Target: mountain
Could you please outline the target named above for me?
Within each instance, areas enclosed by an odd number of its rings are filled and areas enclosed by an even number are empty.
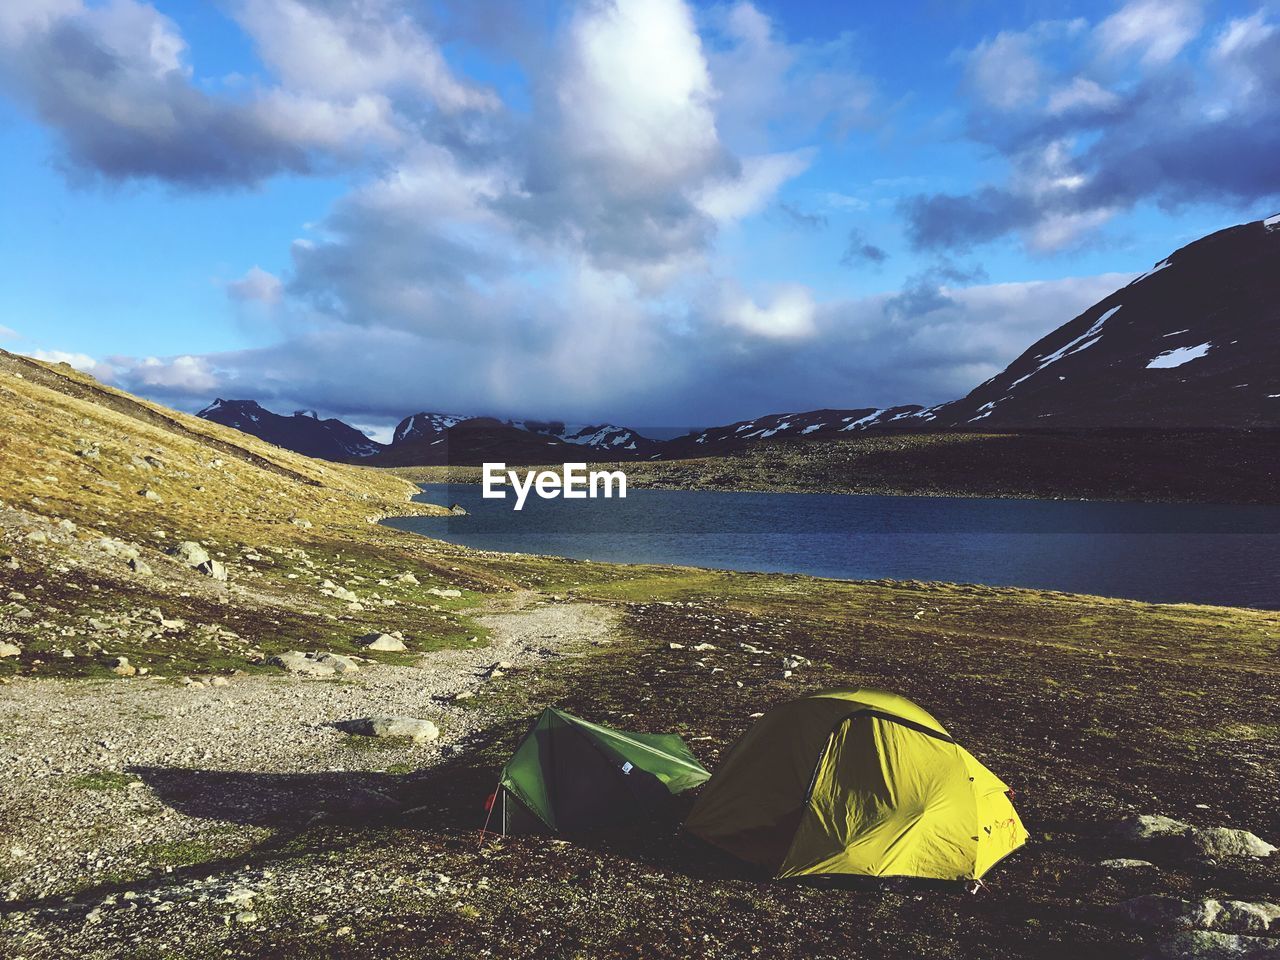
[[[663,448],[662,442],[645,437],[630,428],[607,424],[585,425],[567,424],[556,421],[521,421],[507,420],[508,425],[537,434],[556,438],[566,443],[587,448],[593,451],[610,454],[612,459],[633,459],[651,455]]]
[[[384,446],[342,421],[334,418],[320,420],[312,411],[299,411],[290,416],[284,416],[268,410],[252,400],[226,400],[218,398],[210,405],[197,413],[197,417],[245,432],[280,447],[308,456],[334,461],[343,461],[369,457],[383,450]]]
[[[1177,250],[1147,272],[1031,346],[1008,367],[961,399],[933,409],[930,426],[947,429],[1280,428],[1280,215],[1276,216],[1218,231]]]
[[[505,462],[511,464],[549,464],[584,459],[580,449],[556,437],[531,432],[492,418],[470,418],[445,424],[450,418],[441,415],[419,414],[402,421],[401,427],[411,424],[402,434],[397,427],[396,442],[362,462],[379,467],[399,466],[478,465],[487,462]],[[439,418],[434,422],[428,421],[427,417]]]
[[[467,416],[426,412],[420,412],[407,417],[400,421],[393,433],[391,447],[408,444],[429,443],[439,437],[448,429],[462,422],[474,418]]]
[[[669,441],[662,449],[662,458],[710,456],[742,448],[755,442],[773,439],[827,439],[859,433],[901,428],[926,413],[919,405],[904,405],[885,408],[863,408],[847,410],[824,409],[799,413],[773,414],[727,425],[709,428]]]

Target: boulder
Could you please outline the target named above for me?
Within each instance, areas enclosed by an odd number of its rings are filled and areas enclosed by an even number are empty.
[[[143,560],[135,556],[128,561],[128,565],[132,571],[140,575],[151,575],[153,572],[151,567]]]
[[[1280,939],[1244,936],[1233,934],[1197,930],[1178,933],[1163,939],[1149,956],[1147,960],[1280,960]]]
[[[399,583],[410,585],[418,585],[420,582],[413,573],[407,572],[396,577],[395,581]]]
[[[1114,833],[1121,839],[1165,849],[1180,855],[1201,858],[1221,859],[1240,856],[1267,857],[1278,849],[1247,830],[1223,827],[1197,827],[1162,815],[1144,814],[1130,817],[1117,824]]]
[[[1118,904],[1112,909],[1121,917],[1134,926],[1151,929],[1214,930],[1225,933],[1252,934],[1280,933],[1280,906],[1272,903],[1209,899],[1189,900],[1167,895],[1145,895]]]
[[[333,665],[319,662],[317,655],[303,653],[299,651],[288,651],[271,657],[267,662],[271,665],[280,667],[287,672],[300,676],[329,677],[334,675],[336,671]]]
[[[126,656],[119,656],[114,659],[111,668],[112,672],[122,677],[129,677],[134,676],[137,672],[136,668],[131,665]]]
[[[357,639],[357,642],[370,651],[385,652],[404,652],[407,648],[403,640],[389,634],[381,633],[371,633]]]
[[[223,564],[217,560],[211,558],[196,567],[198,571],[215,580],[225,582],[228,578],[227,570]]]
[[[335,586],[331,591],[332,595],[337,599],[353,603],[358,602],[359,598],[353,591],[343,587]]]
[[[209,563],[211,559],[206,549],[199,542],[189,541],[184,541],[169,550],[169,554],[188,567],[198,568],[203,564]]]
[[[138,495],[149,501],[156,502],[161,502],[162,499],[159,494],[149,488],[145,488],[138,491]]]
[[[19,645],[6,641],[0,641],[0,659],[20,656],[23,650]]]
[[[450,588],[437,588],[433,587],[426,590],[427,593],[443,598],[459,598],[463,595],[461,590]]]
[[[1131,899],[1115,905],[1112,910],[1130,925],[1150,929],[1176,929],[1187,930],[1212,928],[1222,911],[1222,904],[1215,899],[1187,900],[1173,896],[1152,894]]]
[[[355,721],[351,726],[352,730],[363,735],[382,738],[403,737],[411,739],[417,743],[429,742],[438,739],[440,732],[436,724],[428,720],[400,716],[377,715]]]
[[[340,674],[359,672],[359,667],[350,657],[329,653],[314,655],[315,662],[322,665],[331,667],[335,673]]]
[[[449,514],[457,516],[463,516],[468,515],[468,511],[458,503],[452,503],[449,508]]]

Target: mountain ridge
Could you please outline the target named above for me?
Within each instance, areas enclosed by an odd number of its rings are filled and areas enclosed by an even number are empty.
[[[324,458],[400,466],[473,463],[482,455],[514,462],[546,462],[593,453],[606,460],[680,459],[730,453],[766,440],[835,438],[858,433],[914,433],[924,431],[1134,429],[1280,429],[1280,282],[1280,219],[1278,215],[1218,230],[1177,249],[1142,274],[1032,344],[1000,372],[960,398],[925,408],[916,404],[776,413],[703,429],[669,440],[652,439],[626,426],[480,417],[423,411],[402,419],[387,446],[376,442],[339,420],[273,414],[251,401],[217,401],[199,414],[300,452]]]

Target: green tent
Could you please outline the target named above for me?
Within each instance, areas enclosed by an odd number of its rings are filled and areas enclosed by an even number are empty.
[[[503,833],[574,832],[653,816],[675,795],[705,782],[710,776],[678,735],[623,732],[599,725],[550,707],[539,716],[502,771],[497,790],[491,800],[491,816],[496,813]]]

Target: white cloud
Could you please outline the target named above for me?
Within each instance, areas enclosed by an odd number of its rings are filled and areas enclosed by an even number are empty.
[[[238,301],[254,301],[269,305],[278,304],[283,297],[283,284],[278,277],[254,264],[240,279],[226,283],[226,288],[229,296]]]
[[[702,188],[695,197],[697,207],[715,220],[724,223],[735,221],[758,212],[766,206],[784,183],[804,172],[811,164],[815,151],[810,148],[793,151],[744,158],[738,178],[715,181]]]
[[[21,339],[21,335],[14,330],[6,326],[0,325],[0,340],[6,340]]]
[[[568,44],[556,92],[565,142],[563,147],[586,161],[605,165],[620,186],[628,182],[648,186],[676,186],[705,175],[722,157],[712,108],[715,93],[689,9],[681,0],[614,0],[581,6],[570,27]]]
[[[49,363],[64,363],[76,369],[94,376],[100,379],[110,379],[112,368],[83,353],[58,350],[37,350],[24,351],[25,355]]]
[[[729,294],[723,308],[723,317],[725,322],[755,336],[772,339],[792,339],[807,338],[815,332],[816,305],[811,291],[802,285],[787,285],[777,291],[769,302],[763,305],[757,304],[752,298],[739,294]]]
[[[1115,59],[1135,52],[1146,66],[1158,66],[1168,63],[1199,34],[1203,18],[1199,0],[1133,0],[1097,25],[1093,33],[1101,54],[1105,59]]]
[[[107,362],[112,371],[110,378],[132,391],[165,395],[202,395],[214,392],[222,380],[208,360],[199,356],[184,355],[168,358],[149,357],[141,359],[113,357]]]
[[[969,55],[966,67],[967,80],[972,90],[989,105],[999,110],[1008,111],[1026,106],[1039,98],[1043,71],[1035,49],[1036,39],[1026,33],[1005,31],[981,43]]]
[[[314,94],[338,104],[352,104],[374,92],[404,92],[425,97],[443,110],[494,109],[500,104],[495,94],[457,79],[434,40],[422,31],[405,9],[390,0],[374,0],[352,5],[315,5],[293,0],[241,0],[236,15],[257,44],[264,60],[277,71],[286,89]]]
[[[1078,110],[1112,110],[1120,104],[1120,97],[1093,80],[1083,76],[1076,76],[1068,83],[1053,90],[1048,97],[1046,109],[1049,114],[1055,116]]]

